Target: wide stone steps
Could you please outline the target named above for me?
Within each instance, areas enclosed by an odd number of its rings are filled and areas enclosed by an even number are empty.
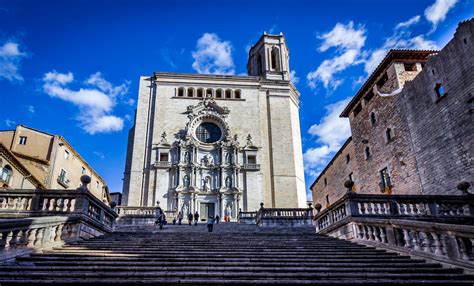
[[[156,285],[222,285],[226,284],[245,285],[358,285],[474,285],[474,275],[464,274],[461,268],[444,268],[439,264],[348,242],[314,234],[312,229],[259,229],[254,226],[231,224],[216,225],[216,233],[207,233],[203,225],[193,226],[166,226],[163,232],[154,227],[140,228],[134,233],[127,229],[99,238],[83,241],[18,258],[14,262],[0,267],[0,284],[61,284],[94,285],[98,284],[113,285],[133,284]]]

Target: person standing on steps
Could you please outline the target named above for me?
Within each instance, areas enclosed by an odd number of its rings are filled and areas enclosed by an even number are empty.
[[[216,215],[215,218],[215,223],[218,224],[219,224],[220,217],[218,216],[220,215]]]
[[[197,211],[196,211],[194,215],[194,224],[196,227],[199,219],[199,215]]]
[[[207,221],[207,224],[208,232],[212,232],[213,230],[214,220],[215,219],[211,216],[210,215]]]
[[[193,218],[193,217],[192,213],[189,213],[188,216],[188,220],[189,226],[191,226]]]
[[[178,225],[181,225],[183,218],[183,213],[180,211],[178,214]]]
[[[159,224],[160,228],[160,230],[162,230],[166,220],[165,216],[163,212],[161,212],[158,219]]]

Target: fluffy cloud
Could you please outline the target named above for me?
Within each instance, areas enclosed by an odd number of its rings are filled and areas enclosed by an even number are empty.
[[[433,27],[432,31],[434,31],[439,23],[445,20],[446,16],[450,9],[451,9],[455,6],[458,1],[459,0],[437,0],[430,6],[425,9],[424,14],[427,20],[432,23]]]
[[[26,107],[28,108],[27,109],[30,114],[34,114],[35,113],[35,109],[34,106],[30,105]]]
[[[308,133],[314,136],[317,146],[307,149],[304,154],[305,169],[307,174],[314,177],[318,176],[336,152],[340,149],[343,144],[351,134],[349,122],[347,118],[340,118],[339,115],[350,100],[350,98],[345,99],[340,101],[326,106],[326,113],[319,123],[310,127]]]
[[[376,49],[367,52],[368,56],[364,61],[364,69],[367,74],[372,73],[385,56],[390,49],[410,49],[433,50],[439,49],[436,43],[430,40],[426,39],[425,35],[412,36],[411,27],[419,22],[421,16],[415,16],[408,20],[397,24],[393,30],[393,34],[390,37],[386,38],[382,46]]]
[[[360,25],[354,28],[354,24],[351,20],[347,25],[337,23],[331,31],[318,37],[324,41],[319,48],[319,52],[324,52],[332,48],[336,48],[336,56],[330,59],[327,59],[322,62],[317,69],[307,74],[308,85],[312,88],[316,88],[318,82],[321,82],[325,88],[334,90],[342,83],[342,79],[333,78],[336,74],[344,70],[350,66],[355,65],[360,63],[359,57],[361,53],[361,50],[364,45],[366,38],[365,34],[366,32],[364,27]]]
[[[0,46],[0,78],[4,78],[11,82],[20,82],[24,80],[22,76],[18,73],[21,66],[22,60],[27,56],[25,52],[21,52],[19,48],[19,44],[11,41],[9,41]]]
[[[296,72],[295,70],[291,70],[290,73],[290,80],[293,84],[297,84],[299,82],[300,78],[296,76]]]
[[[232,44],[228,41],[222,41],[216,34],[210,33],[204,33],[202,37],[197,41],[196,50],[192,52],[192,56],[194,59],[192,66],[198,73],[211,74],[235,74],[235,68],[232,57]]]
[[[118,86],[116,86],[105,80],[99,72],[92,74],[83,84],[87,87],[74,90],[66,87],[74,81],[73,73],[69,72],[66,74],[52,71],[45,74],[43,78],[43,91],[50,96],[64,100],[78,106],[80,111],[76,118],[79,122],[82,129],[90,134],[103,133],[118,131],[123,128],[123,119],[110,114],[117,103],[117,100],[128,92],[128,82]]]

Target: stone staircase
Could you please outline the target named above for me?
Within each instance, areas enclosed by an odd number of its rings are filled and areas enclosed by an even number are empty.
[[[33,285],[50,283],[65,284],[116,284],[209,285],[232,284],[245,285],[277,284],[282,285],[307,284],[326,284],[349,285],[361,284],[406,285],[474,285],[474,275],[464,274],[460,268],[444,268],[439,264],[417,259],[315,234],[313,228],[258,228],[254,225],[242,225],[234,223],[222,223],[215,226],[215,231],[209,234],[204,223],[197,226],[181,225],[166,225],[162,231],[155,227],[122,227],[109,235],[60,247],[23,257],[0,267],[0,285],[23,284]]]

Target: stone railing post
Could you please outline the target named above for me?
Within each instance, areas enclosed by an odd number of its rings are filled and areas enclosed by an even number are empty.
[[[35,190],[34,196],[33,194],[31,201],[31,204],[28,210],[31,211],[40,211],[39,207],[42,199],[43,199],[41,193],[40,193]]]

